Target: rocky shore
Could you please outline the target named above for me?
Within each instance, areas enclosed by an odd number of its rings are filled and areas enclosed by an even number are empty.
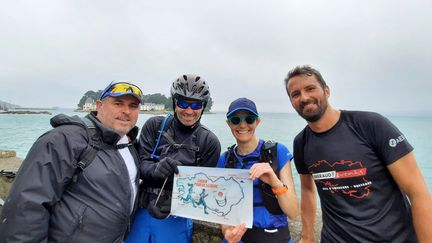
[[[0,150],[0,199],[4,200],[6,198],[12,184],[14,178],[14,174],[17,172],[22,161],[23,160],[17,157],[16,158],[16,153],[15,151],[5,150]]]
[[[23,114],[43,114],[52,115],[52,113],[47,111],[4,111],[0,112],[0,114],[20,114],[18,115]]]
[[[12,175],[17,172],[22,161],[22,159],[17,157],[15,151],[5,150],[0,150],[0,199],[4,201],[9,191],[14,178]],[[194,230],[192,242],[195,243],[220,243],[222,239],[221,231],[218,224],[210,223],[207,222],[194,220]],[[299,242],[300,238],[301,230],[301,216],[298,216],[295,220],[291,221],[289,226],[293,242]],[[321,210],[317,210],[317,221],[315,225],[315,231],[314,229],[316,243],[320,241],[320,230],[322,225],[321,216]],[[0,206],[0,212],[1,210],[1,204]]]

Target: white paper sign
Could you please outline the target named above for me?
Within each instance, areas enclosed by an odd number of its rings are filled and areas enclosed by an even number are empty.
[[[174,176],[171,210],[171,215],[173,215],[222,224],[231,225],[238,225],[244,223],[248,228],[252,228],[253,218],[253,184],[249,177],[248,170],[244,169],[211,168],[205,167],[201,167],[179,166],[179,174]]]

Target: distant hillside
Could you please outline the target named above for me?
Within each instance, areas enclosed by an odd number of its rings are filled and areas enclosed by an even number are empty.
[[[167,97],[164,95],[160,93],[156,93],[154,94],[150,94],[144,95],[144,96],[142,100],[143,103],[147,103],[164,104],[166,110],[172,110],[172,101],[171,97]],[[88,90],[82,97],[77,105],[79,109],[82,109],[85,102],[88,98],[90,98],[94,101],[96,101],[101,96],[102,90],[99,90],[96,92],[92,90]],[[211,109],[213,104],[213,100],[210,98],[205,110],[206,111],[210,111]]]
[[[0,110],[3,110],[16,108],[20,108],[20,106],[19,105],[11,104],[7,102],[1,101],[0,99]]]

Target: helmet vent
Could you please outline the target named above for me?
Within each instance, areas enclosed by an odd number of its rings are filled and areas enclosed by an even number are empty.
[[[209,102],[208,101],[210,97],[210,93],[209,88],[205,80],[198,76],[191,74],[183,74],[174,82],[171,88],[171,96],[174,97],[178,96],[182,96],[187,99],[198,100],[205,102]]]

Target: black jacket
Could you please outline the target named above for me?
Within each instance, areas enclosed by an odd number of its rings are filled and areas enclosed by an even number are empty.
[[[215,134],[198,122],[193,128],[185,126],[179,121],[177,116],[167,122],[165,132],[178,144],[188,144],[199,147],[199,151],[193,151],[190,149],[177,149],[171,146],[165,136],[162,136],[157,149],[157,153],[162,160],[165,157],[170,157],[176,159],[186,166],[192,166],[215,167],[220,156],[221,146],[219,141]],[[164,180],[152,178],[154,166],[157,161],[150,156],[155,146],[159,130],[164,119],[161,115],[147,120],[141,131],[137,149],[139,154],[140,162],[141,178],[143,182],[140,187],[141,201],[141,206],[146,207],[150,200],[144,195],[149,188],[161,188]],[[168,190],[172,190],[172,177],[164,188]]]
[[[101,139],[106,146],[99,151],[91,164],[81,172],[76,169],[77,160],[86,147],[88,140],[87,132],[81,124],[80,118],[61,115],[52,118],[51,123],[57,127],[41,136],[32,146],[18,173],[2,211],[0,226],[0,242],[121,242],[128,228],[131,212],[131,188],[128,171],[123,158],[115,147],[120,138],[117,133],[101,124],[97,119],[94,112],[88,116],[94,123],[100,133]],[[138,128],[136,127],[128,134],[133,141],[136,137]],[[130,145],[130,149],[137,165],[136,150]],[[78,172],[76,183],[70,180]],[[65,123],[70,125],[60,125]]]

